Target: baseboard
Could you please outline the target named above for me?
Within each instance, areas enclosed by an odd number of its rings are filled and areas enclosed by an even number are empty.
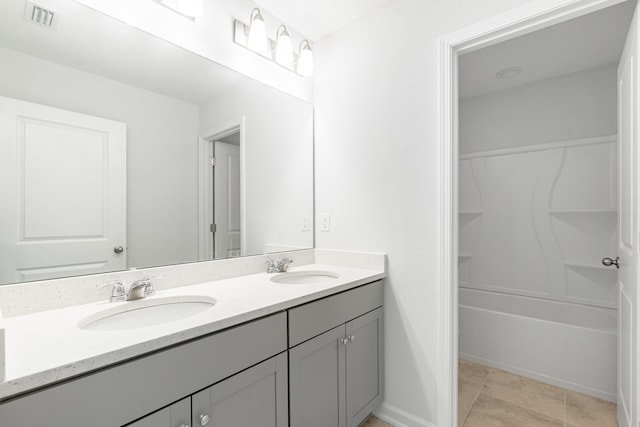
[[[374,412],[375,415],[382,420],[391,424],[395,427],[437,427],[436,425],[424,419],[409,413],[393,405],[386,402],[383,402]]]

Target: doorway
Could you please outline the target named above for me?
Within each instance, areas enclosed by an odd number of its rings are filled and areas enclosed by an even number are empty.
[[[510,200],[516,210],[532,201],[540,208],[543,204],[540,199],[547,203],[554,191],[558,194],[558,172],[572,162],[576,151],[582,150],[578,157],[585,156],[584,151],[592,150],[586,157],[615,159],[612,149],[615,145],[615,135],[597,135],[598,138],[579,135],[574,138],[558,138],[541,142],[547,145],[535,150],[523,150],[523,147],[532,144],[523,144],[519,147],[486,146],[474,154],[468,149],[463,158],[459,154],[463,141],[469,134],[457,119],[463,120],[462,107],[458,102],[458,97],[466,88],[462,84],[458,87],[458,76],[464,78],[463,65],[464,54],[478,56],[482,48],[492,47],[486,50],[496,50],[498,43],[515,40],[517,36],[529,35],[538,30],[578,17],[589,18],[588,14],[612,5],[619,2],[588,2],[584,1],[547,10],[540,10],[535,13],[530,9],[517,10],[511,16],[505,17],[503,22],[490,28],[475,28],[458,33],[442,40],[442,73],[443,81],[441,99],[441,108],[443,112],[443,125],[441,132],[443,147],[444,184],[443,215],[444,226],[443,259],[443,323],[451,328],[445,328],[441,343],[444,347],[442,358],[442,388],[445,392],[439,410],[448,412],[439,412],[439,425],[455,425],[455,403],[457,399],[457,374],[456,370],[458,354],[457,330],[461,327],[461,333],[465,333],[463,322],[458,323],[458,283],[467,288],[478,287],[462,282],[470,278],[469,264],[474,254],[470,249],[469,240],[460,229],[479,228],[478,223],[495,221],[500,215],[483,212],[483,204],[474,207],[469,201],[469,195],[458,191],[464,175],[471,176],[476,180],[475,185],[483,187],[481,197],[504,198],[504,194],[513,183],[508,181],[511,173],[519,174],[525,177],[534,177],[530,181],[545,184],[547,193],[539,189],[531,188],[531,194],[525,195],[526,191],[516,188],[511,195],[515,199],[519,197],[523,200]],[[526,298],[544,300],[560,303],[576,303],[575,299],[581,299],[585,306],[599,306],[594,300],[595,296],[585,294],[583,288],[577,288],[575,282],[577,277],[593,282],[596,275],[605,278],[610,288],[615,288],[617,284],[614,273],[587,262],[581,263],[576,260],[565,260],[565,255],[571,251],[564,244],[540,244],[545,231],[551,233],[549,237],[551,242],[557,241],[558,228],[562,228],[562,224],[573,223],[566,225],[567,229],[585,228],[593,227],[596,222],[599,227],[610,229],[615,226],[617,215],[612,205],[593,207],[564,206],[556,204],[544,206],[545,215],[553,218],[543,217],[539,211],[534,217],[534,241],[529,242],[536,246],[546,246],[556,250],[555,255],[553,250],[536,260],[533,251],[529,250],[531,263],[521,262],[519,267],[535,271],[534,264],[555,264],[551,267],[547,267],[542,277],[527,284],[518,283],[519,289],[509,289],[504,285],[513,278],[503,272],[511,269],[512,253],[507,254],[504,267],[496,271],[482,272],[477,263],[472,275],[484,279],[483,285],[489,285],[502,296],[523,293]],[[484,258],[490,258],[498,245],[490,246],[500,239],[500,229],[513,217],[513,212],[497,223],[494,232],[485,230],[486,235],[480,251],[475,254],[479,260],[478,254],[484,252]],[[550,277],[565,280],[570,273],[573,281],[570,286],[545,288],[543,289],[534,287]],[[493,175],[494,180],[502,172],[502,189],[487,190],[487,182],[478,185],[477,179]],[[618,416],[631,420],[635,417],[634,410],[636,397],[634,393],[626,396],[631,397],[623,414]],[[529,238],[520,226],[505,233],[504,242],[514,241],[514,236],[522,237],[525,241]],[[517,64],[504,64],[491,74],[518,74]],[[601,255],[607,257],[609,252],[618,250],[616,238],[611,237],[608,246],[593,249],[593,252],[606,252]],[[570,232],[564,231],[569,243],[574,243],[574,252],[584,254],[589,251],[578,245],[576,236],[569,236]],[[618,306],[617,295],[608,290],[604,305]],[[554,263],[549,263],[544,257],[554,258],[554,255],[563,260],[559,266]],[[605,171],[609,183],[617,174],[615,170]],[[516,343],[512,348],[516,352],[524,346]],[[502,91],[509,89],[503,82],[493,82],[498,85],[503,84]],[[460,296],[461,300],[469,300],[469,293]],[[457,162],[462,158],[467,163],[464,167]],[[447,408],[446,398],[450,398],[453,404]],[[528,131],[527,136],[535,135],[536,129]],[[517,319],[524,317],[521,312],[515,312]],[[499,135],[494,132],[492,136],[495,140]],[[615,99],[615,81],[612,87]],[[618,127],[615,118],[613,127]],[[583,294],[577,296],[576,289]],[[544,223],[549,225],[544,231]],[[592,318],[591,314],[587,314],[586,318]],[[476,137],[479,132],[472,132]],[[492,170],[487,174],[487,167]],[[565,146],[556,146],[552,144],[560,144]],[[604,310],[608,307],[597,307]],[[627,425],[623,421],[619,425]],[[610,75],[613,70],[607,70]],[[460,419],[458,425],[463,425]],[[574,153],[568,155],[569,150]],[[460,272],[458,269],[460,259]],[[562,199],[568,199],[566,195]]]
[[[243,121],[242,117],[238,122],[228,123],[210,131],[203,133],[199,139],[199,217],[199,250],[201,260],[224,259],[243,255],[245,250],[244,237],[244,167]]]

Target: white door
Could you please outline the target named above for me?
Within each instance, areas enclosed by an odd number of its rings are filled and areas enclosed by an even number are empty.
[[[618,93],[619,177],[619,234],[618,255],[619,259],[618,282],[619,287],[618,296],[618,390],[617,395],[619,427],[634,427],[638,425],[637,413],[638,403],[638,338],[638,252],[640,243],[638,233],[638,208],[640,201],[638,197],[638,177],[637,126],[638,119],[637,102],[637,87],[638,23],[636,10],[629,32],[624,50],[618,68]]]
[[[214,144],[215,161],[214,172],[214,194],[215,254],[216,259],[240,256],[241,252],[241,230],[240,199],[240,157],[239,146],[217,141]]]
[[[0,283],[37,280],[126,269],[126,124],[4,97],[0,97],[0,216]]]

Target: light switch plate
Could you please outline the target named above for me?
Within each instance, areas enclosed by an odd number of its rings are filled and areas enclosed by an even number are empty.
[[[308,213],[303,213],[302,216],[302,222],[301,231],[309,231],[310,229],[310,218]]]
[[[328,232],[330,231],[330,227],[331,217],[330,213],[324,213],[319,215],[320,227],[320,231],[324,232]]]

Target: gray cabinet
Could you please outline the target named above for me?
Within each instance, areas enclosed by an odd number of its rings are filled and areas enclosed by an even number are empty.
[[[192,396],[192,426],[257,427],[288,427],[288,384],[287,353],[285,352],[233,376],[202,391]]]
[[[104,427],[123,426],[155,412],[194,393],[287,350],[286,314],[282,312],[188,342],[71,380],[0,404],[0,426],[37,426],[58,427],[81,426]]]
[[[291,427],[346,427],[345,396],[345,367],[344,346],[340,343],[345,336],[345,326],[340,326],[289,350],[290,370],[290,405]]]
[[[105,427],[196,427],[200,426],[251,427],[356,427],[382,400],[382,347],[383,291],[381,282],[375,282],[240,325],[83,375],[0,403],[0,426],[38,426],[57,427],[80,426]]]
[[[290,334],[290,342],[304,341],[289,349],[290,403],[291,427],[356,427],[375,409],[382,399],[383,385],[383,324],[382,285],[378,282],[294,309],[295,316],[301,324],[293,325],[290,312],[289,323],[290,333],[292,328],[296,329],[293,340]],[[335,323],[337,319],[352,319],[308,340],[309,335],[318,332],[320,322],[323,327]]]
[[[346,369],[346,377],[347,427],[356,427],[381,403],[383,387],[383,309],[379,308],[346,324],[346,336],[349,341],[345,347]]]
[[[174,404],[127,425],[126,427],[188,427],[190,422],[191,414],[191,398],[186,398]]]
[[[146,416],[124,427],[191,427],[206,426],[245,427],[288,427],[288,353],[284,352],[232,376],[182,400]]]

